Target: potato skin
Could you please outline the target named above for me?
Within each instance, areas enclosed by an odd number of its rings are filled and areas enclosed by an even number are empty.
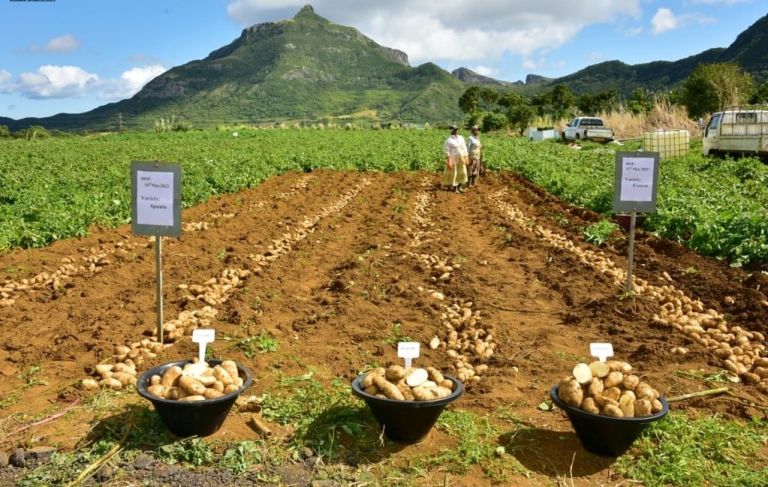
[[[179,387],[189,396],[201,395],[201,396],[205,393],[206,387],[196,379],[194,377],[184,375],[178,379],[178,383]]]
[[[584,394],[580,384],[574,379],[566,379],[568,380],[561,381],[558,388],[558,396],[564,403],[574,407],[579,407],[584,399]]]
[[[620,372],[616,371],[611,371],[608,375],[604,380],[604,384],[606,388],[611,388],[616,387],[622,385],[624,379],[624,375]]]
[[[399,365],[392,365],[387,368],[385,373],[385,377],[388,381],[392,381],[396,382],[405,378],[406,372],[404,367]]]
[[[224,393],[215,389],[210,388],[206,388],[203,395],[206,399],[213,399],[218,398],[224,396]]]
[[[646,399],[639,399],[634,402],[634,408],[636,417],[646,417],[651,415],[652,408],[652,404],[650,400]]]
[[[362,384],[363,389],[367,389],[373,385],[373,378],[378,375],[379,376],[383,376],[385,373],[385,369],[382,367],[378,367],[367,373],[363,379]]]
[[[640,378],[636,375],[628,375],[623,378],[622,385],[625,389],[634,391],[637,386],[640,382]]]
[[[404,396],[397,386],[393,384],[383,377],[379,376],[375,376],[373,380],[375,385],[387,398],[397,400],[404,400]]]
[[[603,380],[594,376],[587,390],[587,394],[592,397],[601,396],[603,393],[605,388]]]
[[[606,362],[595,361],[589,364],[589,368],[591,369],[593,376],[601,379],[606,377],[609,373],[610,369]]]
[[[149,393],[157,397],[164,398],[165,398],[165,394],[166,392],[162,385],[158,384],[154,385],[152,385],[147,388],[148,393]]]
[[[600,410],[596,403],[594,398],[590,397],[586,397],[582,402],[579,409],[595,414],[599,414]]]
[[[161,378],[161,384],[166,391],[175,386],[178,379],[182,374],[182,369],[178,366],[174,366],[165,370]]]
[[[214,377],[223,384],[225,387],[234,383],[234,381],[232,377],[227,370],[217,365],[214,369]]]
[[[624,417],[624,414],[622,410],[617,406],[610,404],[605,406],[605,408],[603,408],[602,413],[607,416],[616,417]]]

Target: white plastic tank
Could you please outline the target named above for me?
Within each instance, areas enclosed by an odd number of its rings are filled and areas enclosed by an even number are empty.
[[[672,130],[662,130],[648,131],[644,132],[643,143],[644,152],[659,152],[661,160],[673,157],[677,157],[687,155],[689,148],[690,135],[688,130],[676,129]]]

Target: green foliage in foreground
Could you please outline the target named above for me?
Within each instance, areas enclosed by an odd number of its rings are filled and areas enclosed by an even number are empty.
[[[694,420],[687,418],[683,413],[677,413],[660,422],[653,424],[635,445],[630,455],[622,456],[617,463],[618,471],[628,478],[641,481],[648,486],[674,485],[679,486],[701,485],[724,486],[764,486],[768,477],[768,464],[763,452],[768,444],[768,425],[764,422],[743,423],[734,421],[728,421],[715,417],[704,417]]]
[[[235,137],[227,131],[114,134],[96,137],[74,137],[3,141],[0,151],[0,252],[9,248],[44,246],[57,239],[85,235],[91,225],[115,226],[130,221],[130,192],[129,169],[131,160],[159,160],[183,163],[183,201],[185,208],[202,202],[214,195],[255,187],[269,177],[292,170],[307,171],[320,168],[364,171],[437,170],[442,164],[442,144],[447,134],[436,130],[383,130],[379,131],[309,130],[243,130]],[[662,162],[658,212],[649,216],[644,228],[686,245],[703,254],[728,259],[735,265],[768,259],[768,168],[756,159],[729,160],[704,158],[695,147],[688,156]],[[586,145],[580,152],[557,143],[535,143],[502,135],[484,135],[487,165],[490,169],[515,171],[564,200],[607,215],[611,212],[614,166],[614,146]]]

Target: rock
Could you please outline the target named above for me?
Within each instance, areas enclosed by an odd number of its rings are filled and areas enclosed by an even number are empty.
[[[53,447],[42,446],[34,447],[26,451],[26,456],[27,460],[32,460],[36,462],[45,462],[49,461],[52,455],[57,449]]]
[[[8,466],[9,462],[9,458],[7,454],[4,451],[0,450],[0,468],[4,468]]]
[[[9,459],[10,464],[16,467],[22,468],[26,466],[26,461],[25,452],[23,448],[17,448],[11,455]]]
[[[114,467],[108,464],[102,467],[98,470],[94,476],[95,480],[99,482],[105,482],[111,479],[114,475]]]
[[[155,459],[151,456],[143,453],[138,455],[134,461],[133,466],[138,470],[150,470]]]

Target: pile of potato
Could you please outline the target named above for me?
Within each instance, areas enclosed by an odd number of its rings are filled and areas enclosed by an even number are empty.
[[[362,381],[362,388],[367,394],[377,397],[405,401],[425,401],[439,399],[452,394],[454,385],[452,381],[445,378],[439,370],[433,367],[421,368],[405,368],[399,365],[392,365],[387,368],[379,367],[366,374]]]
[[[713,309],[705,309],[701,301],[689,298],[681,291],[670,285],[660,286],[649,286],[650,295],[659,301],[661,305],[660,313],[653,318],[655,322],[669,326],[685,334],[707,349],[722,361],[722,366],[746,384],[755,386],[763,393],[768,394],[768,348],[765,342],[766,337],[761,332],[745,330],[738,326],[730,326],[726,321],[724,315]]]
[[[227,301],[231,292],[239,286],[244,278],[250,275],[250,271],[245,269],[235,268],[229,268],[223,270],[221,275],[210,279],[201,285],[195,285],[179,284],[178,289],[189,292],[181,298],[189,302],[202,301],[207,304],[213,306],[219,305]]]
[[[615,360],[605,362],[595,361],[588,365],[584,363],[577,364],[573,369],[572,376],[564,379],[559,383],[558,396],[564,403],[591,413],[614,417],[646,417],[661,411],[663,406],[660,400],[658,391],[632,373],[632,366],[626,362]]]
[[[468,301],[455,300],[451,305],[444,305],[441,317],[444,329],[442,339],[438,336],[433,337],[428,344],[430,349],[443,348],[453,361],[453,368],[456,372],[457,378],[469,386],[480,381],[480,376],[486,372],[489,367],[484,363],[494,355],[496,347],[495,339],[490,326],[483,323],[480,310],[473,309],[475,303]]]
[[[226,360],[212,368],[207,363],[205,369],[201,372],[196,368],[197,359],[193,363],[187,364],[183,368],[178,366],[168,367],[162,375],[153,375],[150,379],[150,384],[146,389],[151,395],[165,399],[183,401],[199,401],[218,398],[231,393],[236,392],[242,388],[244,381],[240,376],[236,363],[231,360]]]

